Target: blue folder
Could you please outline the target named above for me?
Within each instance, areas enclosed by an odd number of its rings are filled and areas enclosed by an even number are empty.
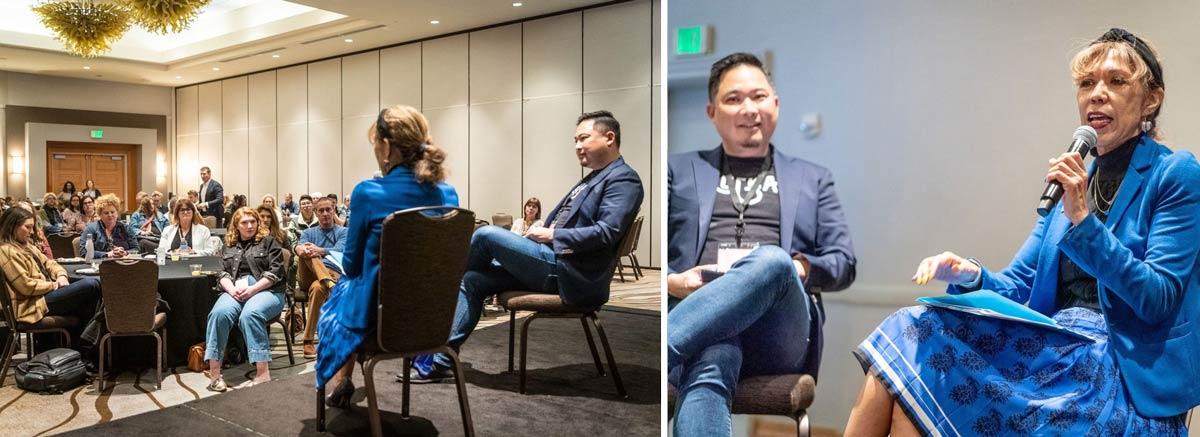
[[[979,316],[1013,321],[1035,325],[1048,329],[1070,335],[1094,343],[1094,340],[1080,333],[1071,330],[1058,324],[1055,320],[1026,306],[1004,297],[990,290],[980,290],[956,295],[945,295],[916,298],[917,302],[931,306],[968,313]]]

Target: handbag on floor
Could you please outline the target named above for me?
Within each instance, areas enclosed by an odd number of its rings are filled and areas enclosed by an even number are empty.
[[[56,348],[37,354],[31,359],[16,366],[15,376],[16,384],[21,389],[34,392],[59,394],[71,389],[83,383],[86,376],[86,366],[79,352],[71,349],[63,348]]]
[[[187,358],[187,368],[193,372],[202,372],[206,367],[204,361],[205,347],[205,343],[201,342],[194,345],[189,348]]]

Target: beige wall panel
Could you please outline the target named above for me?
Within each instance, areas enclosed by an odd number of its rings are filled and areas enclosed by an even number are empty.
[[[275,126],[276,122],[277,103],[276,98],[276,71],[270,71],[249,76],[248,84],[248,95],[249,127]],[[251,145],[256,144],[252,140]]]
[[[379,77],[379,51],[373,51],[342,58],[341,82],[342,86],[342,117],[346,118],[369,115],[374,116],[378,115],[380,82]]]
[[[582,96],[577,94],[531,99],[524,102],[522,126],[524,147],[522,153],[523,186],[521,200],[536,196],[542,202],[543,218],[582,176],[582,170],[575,156],[573,138],[576,119],[582,108]]]
[[[517,101],[522,97],[521,86],[522,58],[521,23],[470,33],[470,104]]]
[[[473,195],[472,209],[487,221],[493,213],[503,212],[517,216],[521,207],[522,153],[521,130],[513,128],[521,125],[521,101],[470,106],[470,133],[471,137],[470,164],[470,190]]]
[[[400,104],[411,106],[418,109],[422,108],[422,64],[421,43],[416,43],[380,50],[380,63],[380,108]]]
[[[583,54],[582,19],[581,12],[551,17],[524,23],[523,39],[524,51],[523,77],[524,83],[523,92],[525,97],[552,96],[582,91],[582,66],[581,61]]]
[[[337,120],[341,118],[341,103],[342,98],[341,81],[341,59],[332,59],[330,60],[308,64],[308,119],[309,123],[316,121]]]
[[[222,107],[221,116],[222,120],[221,129],[227,131],[235,129],[243,129],[248,127],[248,77],[242,76],[221,81],[222,91]]]
[[[194,86],[190,86],[176,91],[176,111],[175,115],[176,123],[176,134],[181,136],[184,135],[193,135],[197,133],[198,125],[198,87]]]
[[[308,183],[310,191],[320,191],[327,194],[331,192],[340,192],[341,186],[342,161],[341,132],[341,119],[310,121],[308,125]]]
[[[367,131],[371,124],[375,122],[377,115],[369,115],[359,117],[342,119],[342,176],[340,196],[350,193],[359,182],[371,178],[374,172],[379,170],[377,162],[373,154],[373,149],[367,138]]]
[[[186,195],[188,190],[195,189],[199,186],[199,180],[198,171],[200,166],[197,163],[197,149],[198,135],[183,135],[177,137],[175,161],[174,166],[175,186],[176,194],[181,196]]]
[[[622,138],[622,155],[627,163],[637,171],[643,182],[644,196],[639,215],[647,217],[643,219],[649,224],[652,212],[650,208],[652,176],[655,168],[651,153],[651,88],[646,87],[584,94],[584,111],[591,111],[605,109],[611,111],[621,124]],[[639,240],[637,255],[641,261],[646,262],[650,259],[650,234],[645,224]]]
[[[589,91],[615,89],[649,84],[651,71],[651,9],[649,0],[640,0],[584,11],[584,60],[584,89]]]
[[[278,192],[294,192],[298,198],[300,193],[309,193],[308,184],[308,133],[306,124],[294,124],[290,125],[280,125],[277,130],[277,150]]]
[[[306,64],[278,70],[276,79],[277,105],[277,122],[282,125],[307,122],[308,118],[307,112],[308,86]]]
[[[651,73],[651,83],[656,85],[661,84],[660,74],[661,70],[661,34],[661,2],[658,0],[653,0],[652,5],[651,25],[652,23],[651,36],[652,43],[651,48],[651,62],[652,66]]]
[[[449,173],[448,182],[456,188],[460,198],[460,205],[467,208],[471,208],[469,201],[469,135],[469,114],[466,106],[425,110],[424,114],[429,122],[434,144],[444,149],[448,153],[445,164]]]
[[[468,104],[468,35],[464,34],[424,42],[422,52],[422,96],[424,109],[436,109]]]
[[[250,169],[248,147],[248,129],[237,129],[235,130],[227,130],[222,133],[222,175],[223,179],[219,179],[227,193],[242,194],[248,194],[248,176]]]
[[[198,136],[195,172],[192,176],[195,180],[195,185],[199,186],[199,168],[206,166],[210,167],[212,177],[220,181],[224,181],[224,168],[222,161],[222,132],[219,131],[207,132],[202,131]]]
[[[653,86],[651,90],[651,159],[653,164],[651,170],[652,175],[649,179],[648,194],[651,212],[645,220],[642,233],[649,235],[650,256],[646,258],[639,256],[639,260],[641,264],[657,267],[661,266],[660,257],[661,246],[660,239],[662,218],[660,204],[663,198],[663,187],[665,170],[663,166],[663,159],[661,143],[661,111],[660,86]],[[643,181],[647,180],[643,174]]]
[[[221,102],[222,92],[221,82],[213,82],[204,84],[198,86],[198,132],[217,132],[221,130],[221,122],[222,104]]]
[[[257,126],[249,129],[248,160],[248,194],[252,200],[256,201],[260,200],[262,195],[277,192],[277,180],[279,173],[277,162],[276,135],[276,126]],[[277,201],[282,202],[281,198],[277,195]]]

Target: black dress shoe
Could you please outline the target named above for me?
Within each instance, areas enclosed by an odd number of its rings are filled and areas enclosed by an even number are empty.
[[[326,405],[333,408],[337,408],[345,410],[349,409],[351,404],[351,398],[355,389],[350,377],[345,377],[337,386],[333,391],[326,399]]]
[[[435,367],[426,374],[422,374],[416,367],[412,367],[409,372],[410,383],[417,384],[455,383],[455,378],[453,372],[449,369],[443,369]],[[398,374],[396,377],[397,382],[403,382],[403,376]]]

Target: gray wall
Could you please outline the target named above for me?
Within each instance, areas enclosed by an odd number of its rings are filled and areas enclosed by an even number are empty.
[[[583,174],[572,149],[575,119],[581,112],[610,109],[622,124],[622,155],[640,173],[647,192],[640,214],[647,218],[638,249],[639,261],[658,266],[659,233],[656,184],[659,160],[658,123],[651,118],[658,113],[655,36],[658,0],[638,0],[367,52],[176,89],[177,151],[173,164],[178,170],[173,184],[182,192],[199,185],[198,168],[207,165],[229,193],[245,193],[255,203],[266,193],[347,192],[377,169],[365,133],[382,107],[403,103],[420,109],[429,120],[435,143],[448,151],[449,181],[457,190],[462,204],[489,221],[493,212],[517,215],[526,197],[539,197],[545,215]]]
[[[1168,146],[1195,151],[1200,144],[1200,125],[1190,121],[1200,113],[1200,85],[1188,78],[1200,76],[1195,17],[1200,16],[1200,2],[1166,1],[1146,5],[1114,1],[836,1],[752,1],[695,0],[668,10],[668,35],[678,26],[706,24],[715,25],[715,55],[707,61],[735,51],[770,52],[781,105],[780,125],[774,142],[785,151],[832,168],[848,218],[859,261],[858,280],[850,290],[825,296],[829,315],[825,356],[813,419],[816,425],[842,429],[864,376],[849,351],[893,309],[911,304],[913,297],[943,293],[941,286],[917,287],[908,282],[919,260],[945,250],[979,258],[990,267],[1004,267],[1034,224],[1036,197],[1042,188],[1046,159],[1063,152],[1079,119],[1067,63],[1074,52],[1111,27],[1120,26],[1150,40],[1161,51],[1168,90],[1161,121]],[[706,99],[703,82],[671,80],[668,84],[669,153],[714,147],[720,142],[703,112]],[[797,126],[801,113],[820,112],[825,131],[815,140],[804,139]],[[670,78],[695,70],[693,61],[668,60]]]

